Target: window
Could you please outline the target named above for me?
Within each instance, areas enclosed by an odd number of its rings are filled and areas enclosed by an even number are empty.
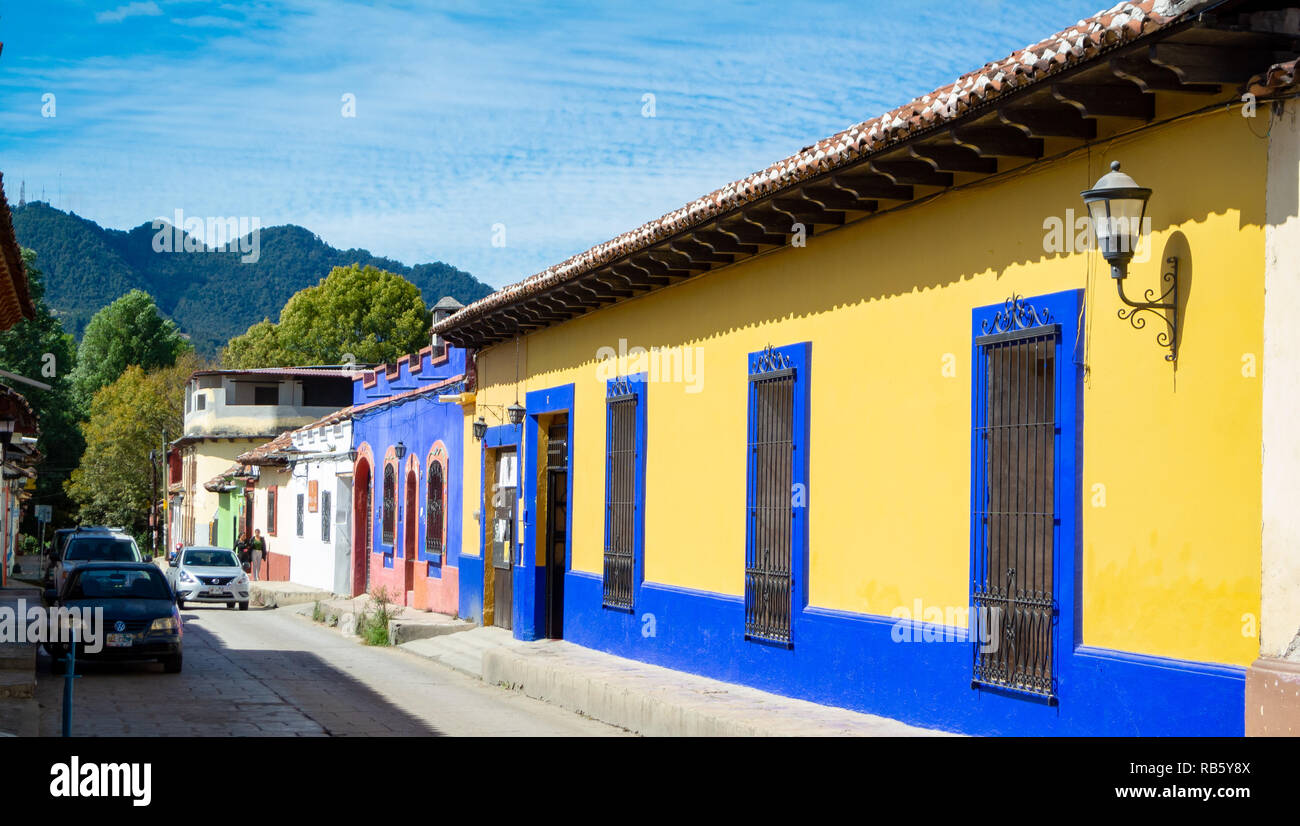
[[[643,534],[643,486],[641,445],[644,441],[644,384],[637,378],[629,377],[610,381],[607,388],[607,427],[605,497],[605,527],[603,563],[603,606],[611,608],[631,611],[633,607],[637,557]]]
[[[267,490],[267,514],[266,518],[267,526],[267,533],[272,536],[276,535],[277,509],[277,488],[271,485]]]
[[[332,517],[331,504],[331,491],[323,491],[320,495],[321,533],[321,542],[330,542],[331,519]]]
[[[296,537],[304,537],[305,495],[299,492],[296,498]]]
[[[444,498],[444,483],[442,466],[437,460],[430,463],[427,480],[426,503],[426,554],[428,561],[434,564],[441,564],[443,548]]]
[[[745,590],[745,637],[790,645],[793,604],[794,429],[796,369],[788,353],[771,348],[751,356],[749,376],[749,416],[747,446],[747,508]]]
[[[381,543],[391,545],[395,542],[395,483],[396,473],[393,464],[386,464],[384,472],[382,508]]]
[[[200,392],[195,395],[196,410],[204,410],[206,407],[206,394]]]
[[[347,378],[318,378],[304,381],[302,385],[303,397],[303,405],[307,407],[328,407],[335,410],[352,404],[352,394],[353,390],[351,380]]]
[[[265,386],[259,385],[254,388],[254,395],[253,404],[260,406],[275,406],[279,404],[279,389],[278,385],[269,385]]]
[[[1016,298],[977,328],[975,374],[976,412],[973,451],[972,551],[974,555],[972,597],[979,632],[975,636],[973,683],[1050,697],[1055,697],[1054,630],[1057,615],[1055,558],[1060,520],[1057,505],[1056,474],[1061,434],[1058,419],[1058,350],[1061,340],[1061,325],[1051,322],[1050,312]]]

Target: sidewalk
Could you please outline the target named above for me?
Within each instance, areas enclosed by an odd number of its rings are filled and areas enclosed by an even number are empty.
[[[37,653],[38,645],[0,642],[0,735],[35,736],[39,733],[39,706],[35,698]],[[9,586],[0,590],[0,611],[12,612],[18,621],[24,621],[16,615],[21,600],[29,607],[41,604],[42,592],[40,588],[11,579]]]
[[[435,661],[445,667],[646,736],[949,736],[944,732],[922,729],[889,719],[794,699],[626,659],[558,640],[516,641],[507,629],[480,627],[445,616],[423,612],[409,612],[420,615],[409,620],[440,629],[439,633],[418,639],[395,642],[396,650]],[[322,604],[326,612],[350,605],[359,610],[364,599],[334,601]],[[310,620],[314,606],[298,606],[294,612]]]

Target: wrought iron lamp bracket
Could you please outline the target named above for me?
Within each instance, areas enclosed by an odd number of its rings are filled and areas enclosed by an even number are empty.
[[[1124,277],[1116,278],[1119,297],[1127,306],[1118,309],[1118,317],[1123,320],[1128,320],[1133,328],[1141,330],[1146,327],[1146,318],[1138,314],[1145,311],[1150,312],[1165,322],[1167,329],[1158,333],[1156,339],[1159,346],[1168,348],[1169,353],[1164,356],[1166,361],[1175,362],[1177,357],[1177,324],[1178,260],[1177,256],[1168,256],[1165,262],[1169,267],[1162,275],[1162,283],[1168,285],[1157,300],[1154,289],[1146,289],[1143,302],[1134,301],[1125,294],[1123,285]]]

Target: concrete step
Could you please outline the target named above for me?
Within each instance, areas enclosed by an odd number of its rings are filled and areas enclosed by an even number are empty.
[[[35,668],[38,644],[32,643],[25,644],[7,643],[0,645],[0,670],[17,670],[26,669],[32,672]]]
[[[28,699],[34,697],[36,683],[34,667],[15,669],[6,669],[0,670],[0,698],[9,699]]]
[[[514,639],[509,630],[492,627],[484,628],[477,627],[457,633],[416,640],[398,645],[399,649],[436,661],[452,669],[482,680],[484,656],[486,652],[499,648],[508,648],[525,644]]]

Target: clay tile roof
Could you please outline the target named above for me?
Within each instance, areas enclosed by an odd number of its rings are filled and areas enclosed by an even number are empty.
[[[434,334],[444,333],[520,299],[584,275],[608,263],[798,183],[873,154],[919,132],[962,117],[971,108],[1036,83],[1118,46],[1178,22],[1206,0],[1140,0],[1120,3],[1006,57],[959,76],[955,81],[874,118],[858,123],[742,179],[734,181],[667,214],[476,301],[431,328]]]
[[[237,456],[236,461],[241,465],[253,465],[282,464],[286,462],[283,458],[273,455],[284,452],[292,447],[291,431],[286,431],[274,439]]]
[[[229,486],[228,479],[239,474],[243,468],[238,463],[233,465],[225,471],[215,476],[204,484],[205,489],[214,492],[218,491]]]
[[[27,276],[12,224],[12,218],[3,190],[3,175],[0,173],[0,330],[8,330],[24,319],[34,319],[35,310],[29,291]]]
[[[319,376],[353,378],[360,374],[360,370],[348,367],[334,366],[312,366],[308,367],[265,368],[218,370],[204,370],[196,371],[190,376],[215,375],[254,375],[301,377]]]
[[[35,435],[40,432],[38,420],[29,403],[25,397],[6,385],[0,383],[0,419],[13,420],[13,431],[20,434]]]

